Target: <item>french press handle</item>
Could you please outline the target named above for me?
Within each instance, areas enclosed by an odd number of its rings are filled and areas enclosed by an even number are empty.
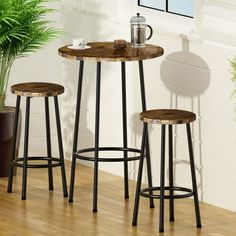
[[[152,37],[153,33],[153,30],[151,26],[149,25],[146,26],[149,28],[150,32],[149,37],[145,39],[148,40]]]

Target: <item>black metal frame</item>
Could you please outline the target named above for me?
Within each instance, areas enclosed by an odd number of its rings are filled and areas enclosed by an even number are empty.
[[[49,190],[53,190],[53,175],[52,168],[55,167],[61,166],[62,183],[63,189],[63,193],[64,197],[68,197],[67,188],[66,177],[64,159],[62,139],[59,112],[58,99],[56,95],[54,98],[55,110],[57,131],[59,152],[59,158],[52,157],[51,150],[51,140],[50,127],[49,104],[48,97],[45,97],[45,114],[46,128],[47,150],[47,156],[28,156],[29,132],[30,110],[30,101],[31,97],[26,97],[25,127],[24,144],[24,150],[23,157],[15,158],[16,148],[16,141],[17,135],[21,96],[17,96],[15,118],[13,134],[13,145],[10,165],[9,168],[9,176],[7,192],[12,193],[13,177],[14,167],[19,167],[23,168],[22,181],[22,192],[21,199],[26,201],[27,183],[27,168],[48,168],[48,174]],[[29,161],[38,161],[38,160],[48,162],[45,164],[39,163],[33,164],[27,162]]]
[[[128,199],[129,197],[128,176],[128,165],[127,158],[128,160],[127,150],[126,150],[128,145],[127,128],[127,116],[126,93],[126,75],[125,62],[121,62],[122,88],[122,105],[123,123],[123,139],[124,155],[124,178],[125,194],[125,198]]]
[[[174,12],[169,11],[168,8],[168,1],[170,0],[166,0],[166,9],[164,10],[153,7],[148,6],[144,5],[143,6],[140,2],[140,0],[138,0],[138,6],[139,6],[151,9],[156,10],[163,12],[170,13],[172,14],[181,16],[191,18],[195,18],[192,16],[186,15]]]
[[[122,152],[127,155],[128,152],[137,153],[139,154],[139,155],[138,155],[134,157],[129,157],[127,156],[126,158],[122,157],[121,158],[117,157],[109,157],[101,158],[99,157],[97,158],[99,162],[123,162],[124,160],[124,164],[126,162],[137,160],[141,159],[140,158],[140,149],[133,148],[113,147],[99,147],[98,150],[102,152],[103,151],[118,151]],[[95,148],[87,148],[85,149],[81,149],[76,152],[76,154],[75,154],[78,159],[89,161],[95,161],[95,158],[93,157],[82,155],[80,154],[85,153],[95,152]]]
[[[197,228],[201,228],[201,222],[200,211],[199,207],[198,194],[195,170],[194,160],[191,135],[190,125],[188,122],[186,125],[188,144],[190,164],[192,183],[192,189],[187,188],[183,187],[175,187],[173,177],[173,142],[172,125],[169,125],[169,186],[165,186],[165,139],[166,125],[162,125],[161,130],[161,153],[160,176],[160,186],[156,187],[150,187],[141,189],[143,166],[145,149],[147,144],[147,128],[148,124],[144,122],[143,127],[142,143],[141,152],[141,157],[139,165],[138,175],[137,182],[135,199],[132,225],[136,226],[137,224],[140,196],[149,198],[150,199],[160,199],[159,227],[159,232],[164,232],[164,199],[169,199],[169,212],[170,216],[169,220],[174,222],[174,199],[187,198],[193,196],[194,198],[195,211],[196,221]],[[175,194],[174,191],[186,192],[184,194]],[[152,191],[158,191],[161,193],[157,194],[150,193]],[[165,194],[165,190],[169,190],[169,194]]]
[[[73,202],[74,188],[75,175],[76,159],[79,159],[94,162],[94,171],[93,194],[93,212],[97,212],[98,179],[98,162],[124,162],[124,195],[125,199],[129,198],[128,171],[128,162],[131,161],[139,160],[141,151],[140,149],[132,148],[128,147],[127,121],[126,86],[126,71],[125,62],[121,62],[121,76],[122,98],[122,107],[123,143],[123,147],[99,147],[100,104],[101,71],[101,62],[97,62],[96,88],[96,92],[95,123],[95,146],[91,148],[88,148],[77,150],[78,140],[79,124],[80,114],[81,100],[82,90],[83,74],[84,62],[82,59],[80,62],[79,76],[77,94],[74,135],[73,148],[70,185],[69,202]],[[145,90],[144,81],[143,62],[139,60],[139,64],[140,86],[141,92],[142,110],[145,111],[146,109],[146,105]],[[150,156],[148,136],[147,137],[147,145],[146,149],[147,169],[149,183],[149,187],[152,187],[151,169]],[[99,153],[105,151],[116,151],[123,152],[123,158],[111,157],[107,157],[105,158],[99,157]],[[93,152],[95,156],[87,156],[81,154]],[[150,207],[154,207],[153,200],[154,199],[150,199]],[[136,153],[137,155],[133,157],[128,156],[129,153]]]
[[[47,146],[47,155],[49,160],[48,161],[48,166],[49,164],[48,170],[49,188],[49,190],[53,190],[53,174],[51,165],[52,163],[51,157],[52,159],[51,147],[51,143],[50,122],[49,105],[48,97],[45,97],[45,118],[46,128]]]

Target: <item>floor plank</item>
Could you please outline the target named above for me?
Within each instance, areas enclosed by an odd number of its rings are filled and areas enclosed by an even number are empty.
[[[54,169],[54,191],[48,191],[47,178],[47,170],[42,170],[30,169],[28,176],[27,201],[21,201],[21,170],[19,169],[15,178],[14,178],[13,193],[6,193],[7,183],[7,178],[0,178],[0,235],[3,236],[25,236],[54,235],[61,236],[88,235],[116,236],[121,235],[146,236],[159,235],[158,226],[158,200],[155,209],[148,208],[148,199],[141,198],[139,215],[137,228],[131,226],[133,206],[135,183],[130,180],[130,199],[126,201],[123,197],[123,178],[108,174],[104,172],[99,172],[99,190],[98,213],[92,213],[92,175],[93,173],[91,167],[77,166],[75,186],[75,192],[74,202],[69,204],[67,199],[63,198],[60,173],[60,169]],[[171,236],[231,236],[236,235],[236,213],[232,212],[206,204],[201,203],[201,208],[203,227],[202,229],[196,229],[193,203],[192,199],[176,200],[175,211],[175,223],[168,223],[168,204],[166,204],[165,221],[165,233],[160,235]],[[66,162],[68,181],[70,174],[70,162]]]

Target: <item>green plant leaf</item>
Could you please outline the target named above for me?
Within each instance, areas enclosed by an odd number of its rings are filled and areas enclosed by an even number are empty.
[[[231,97],[232,99],[236,99],[236,57],[234,58],[231,60],[230,59],[231,71],[231,79],[234,85],[233,92],[232,90]],[[235,113],[236,115],[236,105],[235,107]],[[235,115],[235,120],[236,120],[236,116]]]
[[[29,54],[38,50],[60,34],[60,31],[52,27],[49,27],[50,22],[45,18],[48,14],[54,11],[53,9],[46,7],[46,3],[54,1],[55,0],[0,0],[0,96],[5,97],[6,90],[9,78],[11,67],[14,61],[18,58],[25,57],[29,55]],[[2,106],[0,103],[0,109]]]

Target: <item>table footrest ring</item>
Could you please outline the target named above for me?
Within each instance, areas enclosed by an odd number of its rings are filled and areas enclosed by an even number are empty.
[[[29,163],[27,163],[27,168],[41,168],[56,167],[61,166],[61,162],[59,158],[51,157],[51,158],[40,156],[32,156],[27,158],[28,161],[47,161],[47,164],[37,163],[33,164]],[[18,167],[22,167],[23,169],[23,164],[24,158],[22,157],[23,158],[18,158],[13,161],[13,165]],[[52,161],[51,162],[49,165],[48,161]]]
[[[133,153],[137,153],[140,154],[133,157],[126,157],[128,158],[127,159],[123,157],[122,158],[116,157],[98,157],[98,161],[101,162],[117,162],[132,161],[139,160],[140,158],[141,150],[139,149],[133,148],[115,147],[99,147],[99,152],[106,151],[119,151],[124,153],[127,152],[127,156],[129,152]],[[92,152],[94,153],[95,152],[95,148],[84,148],[86,149],[81,149],[77,151],[74,155],[76,158],[88,161],[95,161],[95,158],[93,157],[85,156],[80,154]]]
[[[165,193],[164,197],[165,199],[169,199],[171,198],[176,199],[187,198],[193,196],[194,196],[194,194],[193,190],[188,188],[182,187],[168,187],[168,186],[163,189],[167,190],[171,190],[173,191],[173,195],[172,197],[168,194],[167,196]],[[160,187],[152,187],[148,188],[145,188],[140,190],[140,195],[144,197],[158,199],[160,199],[160,194],[150,194],[150,191],[160,191]],[[184,194],[175,194],[174,191],[187,192]]]

